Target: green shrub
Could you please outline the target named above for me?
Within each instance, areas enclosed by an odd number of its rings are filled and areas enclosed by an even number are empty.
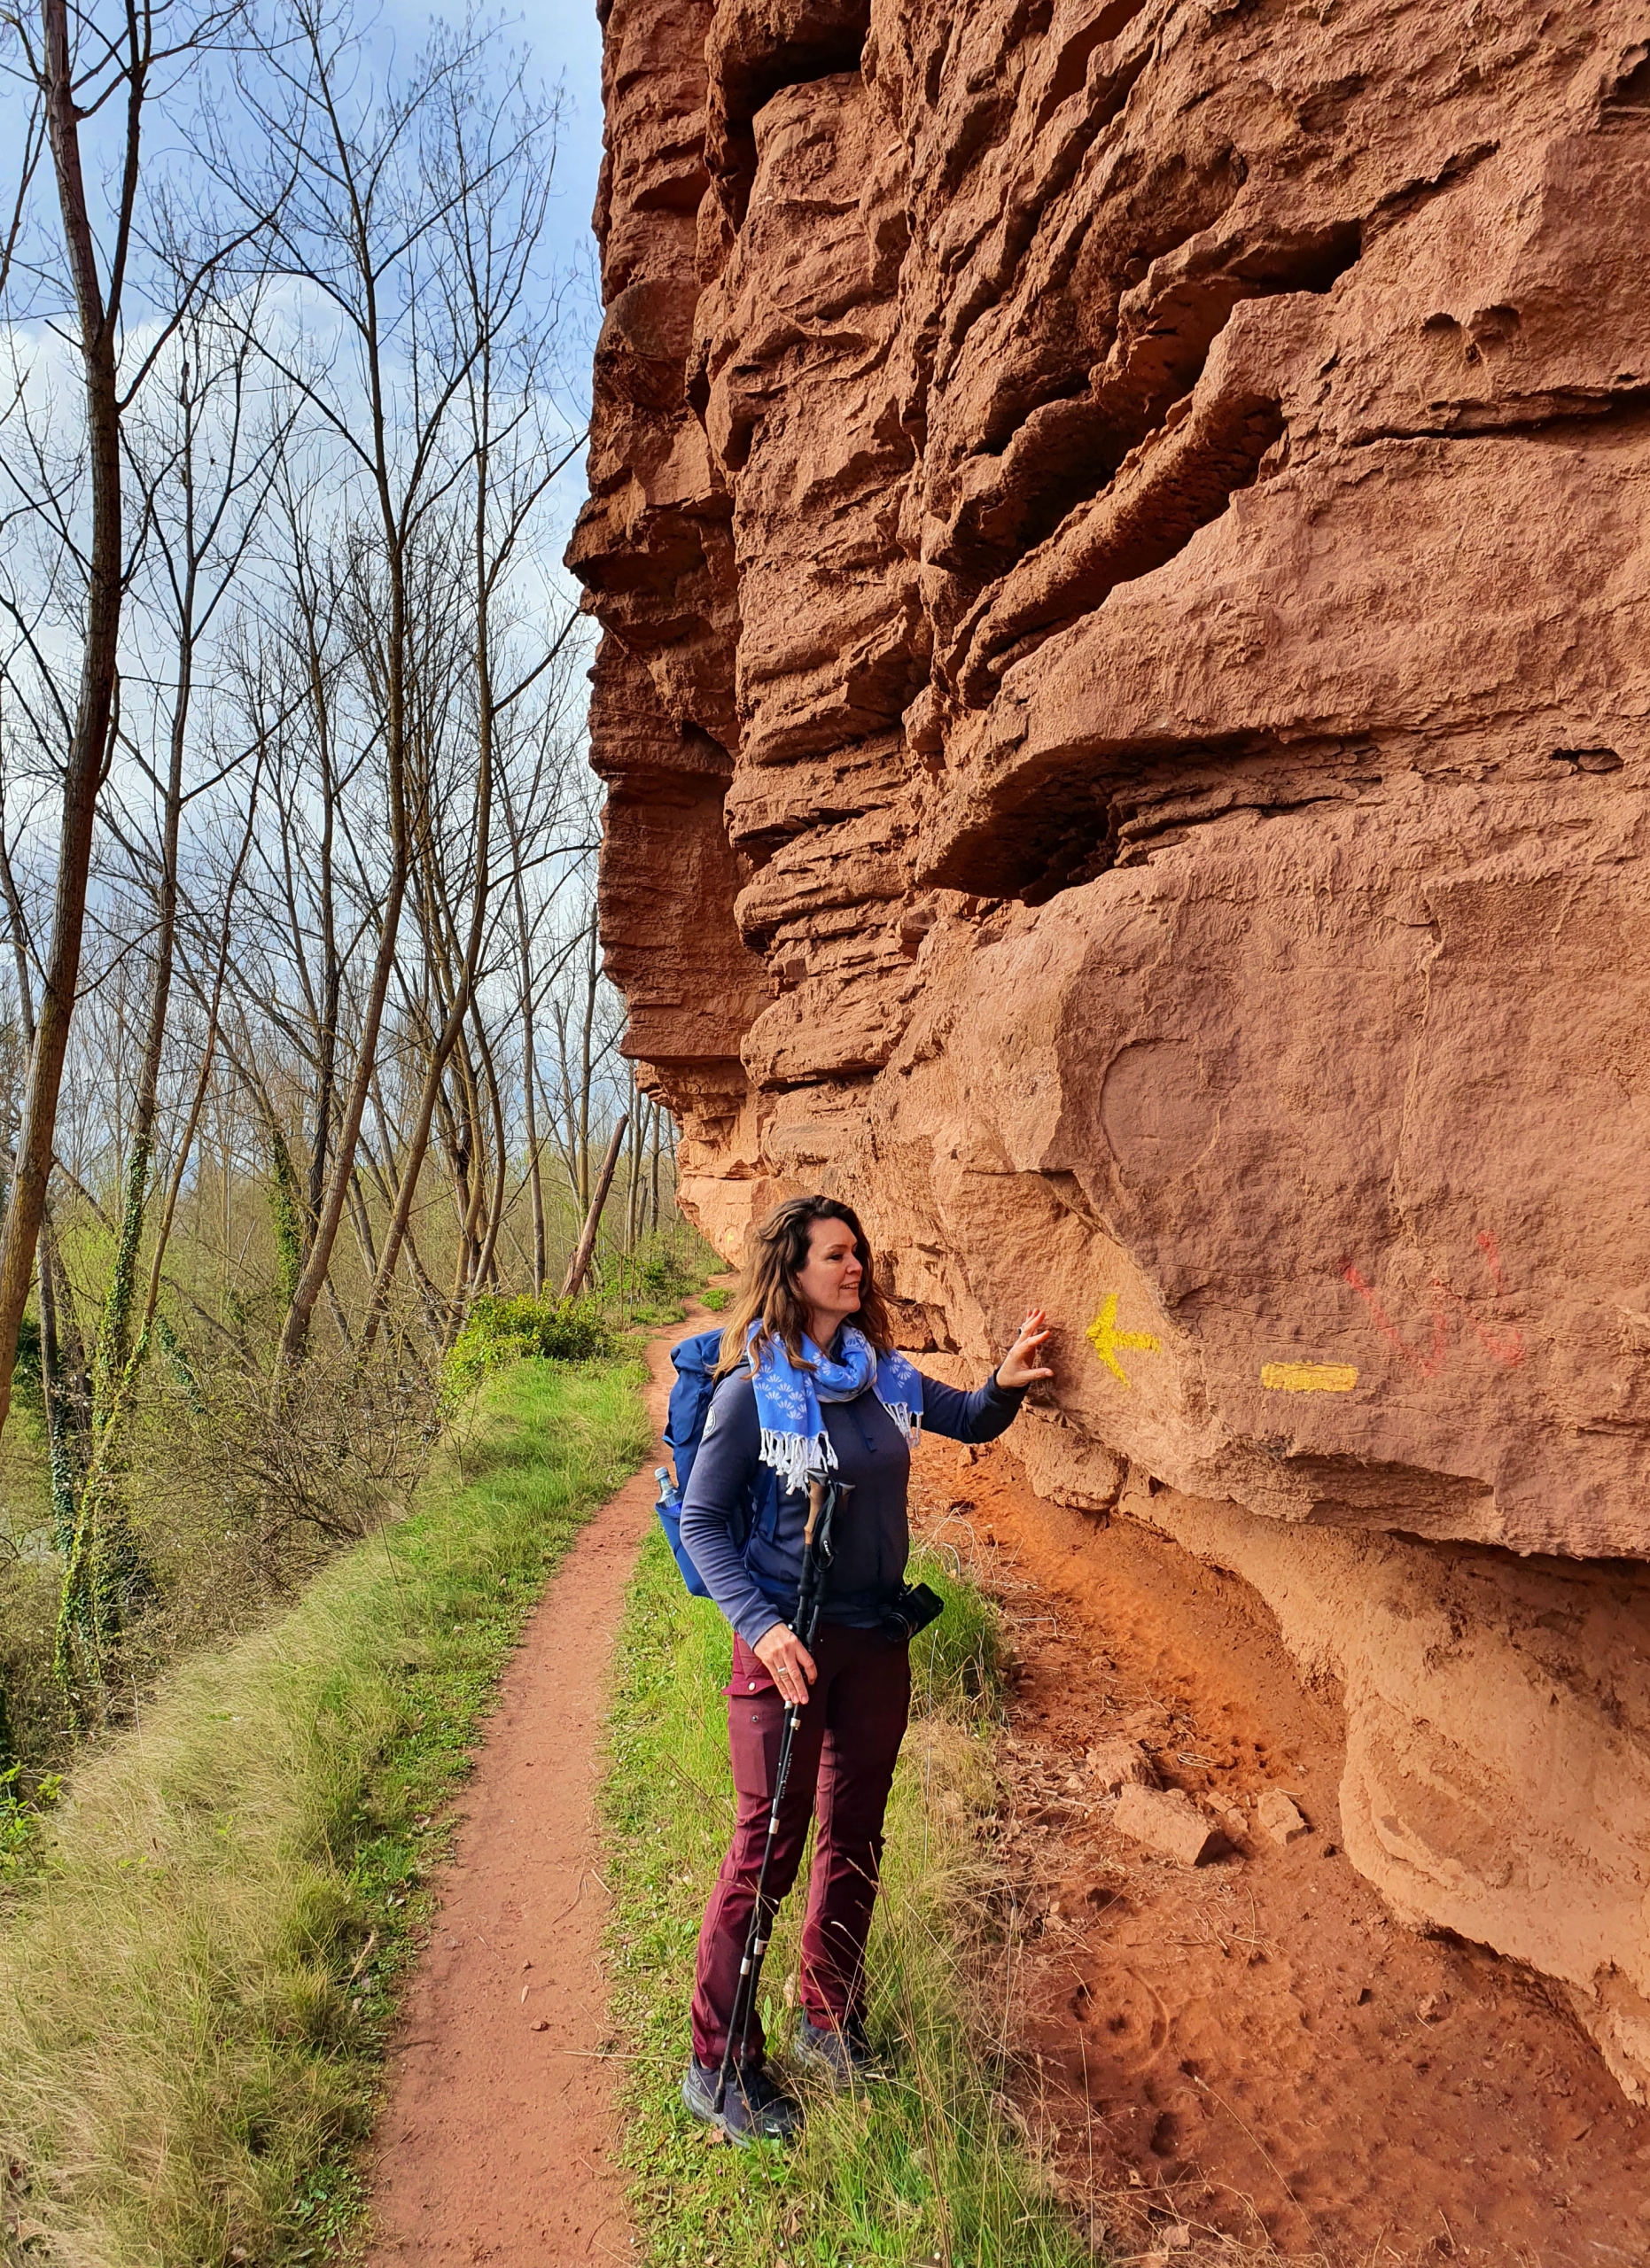
[[[58,1801],[62,1787],[61,1775],[41,1775],[30,1798],[19,1793],[20,1767],[14,1764],[0,1774],[0,1884],[16,1881],[32,1871],[37,1837],[43,1817]]]
[[[448,1357],[447,1373],[450,1385],[465,1391],[505,1363],[525,1355],[568,1363],[611,1358],[619,1349],[618,1336],[590,1300],[492,1296],[478,1299]]]
[[[915,1707],[928,1714],[946,1716],[966,1723],[1003,1720],[1003,1685],[1008,1666],[1000,1610],[957,1568],[954,1559],[919,1543],[907,1570],[907,1580],[929,1584],[945,1601],[946,1612],[912,1641],[910,1658]]]
[[[700,1292],[699,1296],[703,1303],[713,1313],[720,1313],[728,1307],[733,1296],[731,1288],[725,1286],[707,1287]]]
[[[640,1262],[636,1278],[639,1289],[658,1301],[672,1300],[692,1289],[696,1279],[692,1272],[673,1246],[656,1242]]]
[[[36,1414],[43,1424],[45,1416],[40,1326],[33,1314],[26,1314],[19,1326],[12,1381],[14,1394],[19,1405]]]

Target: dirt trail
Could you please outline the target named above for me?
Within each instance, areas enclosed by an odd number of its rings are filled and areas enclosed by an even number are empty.
[[[1338,1849],[1339,1709],[1304,1689],[1251,1592],[1126,1519],[1108,1526],[1036,1498],[1005,1445],[977,1453],[926,1444],[914,1508],[930,1534],[956,1547],[1021,1627],[1000,1850],[1025,1906],[1025,2039],[1042,2070],[1041,2114],[1076,2202],[1090,2202],[1095,2230],[1172,2264],[1231,2259],[1234,2245],[1366,2268],[1448,2260],[1493,2268],[1607,2268],[1650,2261],[1650,2113],[1627,2105],[1589,2042],[1534,1977],[1475,1947],[1400,1929]],[[1085,1780],[1085,1749],[1108,1734],[1144,1743],[1162,1779],[1225,1808],[1278,1785],[1296,1797],[1313,1831],[1282,1849],[1249,1824],[1224,1860],[1188,1871],[1121,1837]]]
[[[391,2052],[395,2074],[379,2125],[372,2190],[374,2268],[427,2268],[481,2262],[545,2268],[634,2256],[620,2183],[607,2162],[614,2120],[612,2063],[603,2059],[607,2006],[599,1943],[606,1915],[595,1809],[599,1742],[625,1587],[653,1512],[652,1458],[580,1532],[527,1627],[461,1800],[465,1815],[440,1884],[440,1909]],[[689,1324],[658,1333],[649,1347],[649,1413],[662,1425],[674,1340],[712,1319],[695,1303]]]

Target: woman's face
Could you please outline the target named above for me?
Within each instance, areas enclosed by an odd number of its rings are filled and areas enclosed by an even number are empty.
[[[853,1232],[846,1223],[831,1218],[810,1223],[808,1255],[795,1278],[798,1293],[821,1326],[812,1333],[817,1343],[824,1345],[841,1321],[857,1310],[863,1271],[855,1249]]]

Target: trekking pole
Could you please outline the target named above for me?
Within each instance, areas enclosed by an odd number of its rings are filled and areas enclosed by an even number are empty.
[[[779,1826],[781,1807],[788,1782],[792,1748],[803,1704],[792,1701],[785,1710],[764,1849],[714,2101],[715,2112],[721,2113],[733,2070],[747,2042],[763,1959],[767,1948],[772,1919],[767,1913],[767,1884]],[[829,1483],[816,1477],[809,1482],[809,1513],[805,1531],[803,1561],[794,1633],[805,1649],[812,1650],[817,1625],[835,1513],[840,1498],[851,1484]]]

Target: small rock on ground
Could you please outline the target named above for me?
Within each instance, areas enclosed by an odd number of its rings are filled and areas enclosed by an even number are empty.
[[[1281,1845],[1288,1844],[1311,1831],[1307,1821],[1291,1798],[1281,1789],[1271,1788],[1262,1797],[1257,1807],[1257,1821],[1273,1841]]]
[[[1106,1739],[1086,1749],[1085,1762],[1092,1783],[1099,1793],[1110,1796],[1131,1785],[1152,1787],[1156,1778],[1145,1751],[1139,1743],[1124,1739]]]
[[[1120,1832],[1187,1866],[1196,1866],[1222,1845],[1222,1837],[1189,1798],[1180,1791],[1148,1789],[1134,1785],[1123,1788],[1113,1820]]]

